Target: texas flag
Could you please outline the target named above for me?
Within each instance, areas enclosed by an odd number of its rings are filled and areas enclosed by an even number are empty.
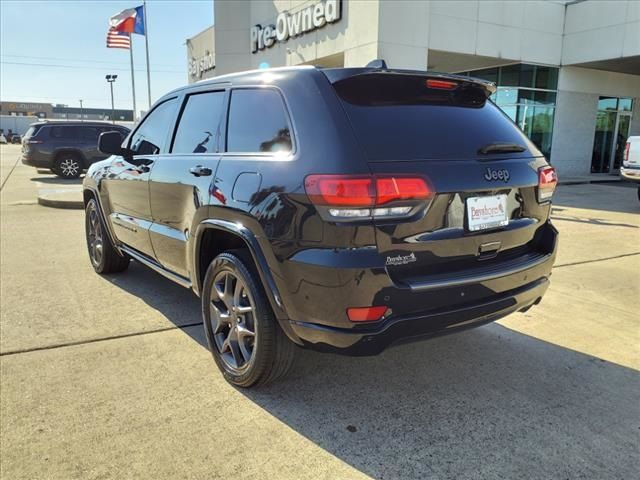
[[[123,11],[110,18],[109,24],[111,29],[119,32],[134,33],[142,35],[145,35],[145,27],[144,10],[143,5],[135,8],[123,10]]]

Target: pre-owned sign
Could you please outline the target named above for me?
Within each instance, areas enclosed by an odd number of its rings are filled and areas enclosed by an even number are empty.
[[[322,27],[328,23],[334,23],[341,19],[341,4],[340,0],[327,0],[324,2],[320,2],[300,10],[294,13],[290,13],[286,11],[281,13],[277,16],[275,25],[271,24],[264,27],[257,25],[251,28],[250,35],[252,53],[271,47],[277,42],[283,42],[289,39]]]

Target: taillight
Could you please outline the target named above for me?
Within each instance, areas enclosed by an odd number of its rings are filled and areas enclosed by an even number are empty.
[[[631,144],[630,142],[627,142],[625,146],[625,148],[623,156],[623,162],[628,162]]]
[[[397,176],[389,175],[382,176],[320,175],[308,175],[305,180],[305,190],[310,199],[315,205],[323,208],[332,219],[343,220],[365,219],[373,217],[402,217],[412,213],[416,206],[422,204],[433,197],[433,192],[429,187],[425,179],[420,177]]]
[[[375,191],[373,178],[369,176],[358,177],[335,175],[309,175],[305,180],[305,189],[312,202],[317,205],[336,206],[373,206],[375,203]]]
[[[551,166],[544,167],[541,167],[538,171],[539,180],[538,189],[538,202],[542,203],[550,201],[557,185],[557,176],[555,168]]]
[[[355,322],[367,322],[380,320],[384,315],[389,308],[386,306],[373,306],[371,307],[353,307],[347,309],[347,315],[350,321]]]

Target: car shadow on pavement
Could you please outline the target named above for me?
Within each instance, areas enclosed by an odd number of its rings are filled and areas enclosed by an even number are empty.
[[[114,285],[124,290],[128,293],[143,300],[152,308],[160,312],[177,327],[183,327],[189,325],[201,324],[200,303],[198,297],[189,289],[184,288],[153,271],[149,268],[136,262],[132,261],[125,274],[118,274],[104,275],[103,277]],[[206,339],[202,345],[206,347]]]
[[[375,478],[634,478],[640,463],[637,447],[640,437],[640,379],[639,372],[521,334],[497,323],[459,334],[392,348],[375,357],[346,357],[300,350],[292,374],[275,384],[252,390],[237,391],[304,437],[365,474]],[[200,322],[199,300],[192,293],[134,262],[126,276],[109,276],[110,281],[147,302],[203,347],[208,348]]]
[[[283,381],[261,389],[240,392],[291,428],[360,471],[374,478],[632,478],[640,463],[638,452],[640,405],[640,380],[638,372],[520,334],[496,324],[463,333],[390,349],[378,357],[355,358],[301,351],[294,373]]]

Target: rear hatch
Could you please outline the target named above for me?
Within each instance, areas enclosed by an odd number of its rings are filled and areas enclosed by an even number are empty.
[[[540,177],[549,166],[543,156],[514,123],[487,98],[493,90],[493,85],[463,77],[388,71],[366,71],[336,79],[329,75],[365,154],[371,174],[376,178],[423,178],[430,193],[418,206],[404,198],[383,206],[413,205],[406,218],[393,218],[383,215],[373,217],[378,251],[386,257],[387,271],[395,282],[411,286],[428,285],[430,278],[467,276],[474,272],[488,271],[544,253],[544,225],[548,217],[550,195],[543,199],[538,199]],[[551,168],[552,181],[555,188],[555,174]]]
[[[28,154],[31,150],[31,145],[38,144],[42,143],[42,139],[37,138],[39,133],[41,137],[42,128],[44,124],[32,124],[25,133],[22,139],[22,150],[23,154]]]

